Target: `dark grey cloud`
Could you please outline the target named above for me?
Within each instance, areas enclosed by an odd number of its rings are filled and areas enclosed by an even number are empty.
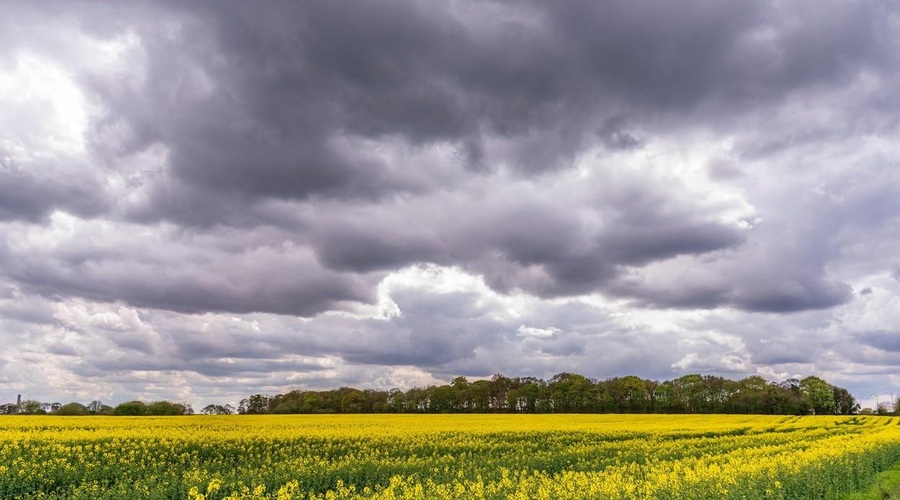
[[[392,297],[401,309],[410,312],[388,323],[382,322],[370,322],[367,329],[355,334],[357,346],[347,346],[342,353],[343,359],[356,363],[384,365],[411,365],[428,368],[451,364],[473,356],[475,348],[489,348],[495,344],[499,336],[509,332],[509,326],[486,316],[491,311],[478,304],[479,296],[469,293],[423,294],[421,290],[412,290],[399,292]]]
[[[830,308],[845,302],[851,298],[851,288],[848,284],[816,280],[804,283],[793,280],[783,280],[772,286],[758,287],[738,296],[734,303],[743,309],[751,311],[780,312],[792,312],[811,309],[823,309]]]
[[[467,269],[485,276],[491,286],[504,291],[519,289],[545,297],[577,295],[605,289],[610,281],[628,268],[681,255],[701,254],[737,246],[744,241],[744,233],[739,227],[708,219],[690,204],[667,199],[664,193],[636,184],[634,196],[606,198],[608,188],[593,189],[602,179],[592,179],[581,182],[570,181],[544,190],[529,184],[513,187],[500,185],[495,188],[503,195],[488,200],[454,199],[434,202],[432,197],[418,203],[403,203],[404,210],[383,207],[369,211],[353,211],[317,226],[312,233],[311,241],[321,261],[334,270],[362,272],[413,263],[461,264]],[[603,221],[595,227],[585,227],[591,218]]]
[[[791,151],[767,154],[764,162],[785,165],[771,174],[780,175],[800,156],[807,162],[799,180],[787,185],[766,185],[766,191],[755,198],[769,197],[768,209],[760,212],[761,220],[749,233],[743,246],[729,249],[718,259],[701,258],[689,265],[682,266],[678,282],[663,280],[622,280],[613,288],[648,305],[689,308],[730,306],[749,311],[785,313],[816,309],[829,309],[852,300],[868,287],[862,285],[854,292],[854,286],[828,270],[840,262],[862,275],[881,272],[892,267],[893,238],[887,235],[895,226],[896,215],[900,209],[896,167],[892,159],[886,158],[882,152],[860,153],[854,144],[836,146],[837,151],[824,153],[798,148],[803,152]],[[819,161],[819,155],[841,158],[844,167],[822,178],[812,166]]]
[[[147,66],[145,82],[137,86],[110,79],[93,81],[94,93],[106,107],[106,116],[93,124],[100,138],[107,127],[124,127],[132,133],[126,151],[160,143],[170,149],[171,175],[195,191],[224,191],[251,198],[376,197],[392,191],[434,188],[408,183],[406,173],[346,151],[337,144],[344,134],[374,139],[396,136],[414,145],[445,143],[457,146],[467,167],[494,170],[497,155],[486,141],[495,136],[508,143],[502,162],[517,171],[540,172],[568,164],[595,139],[596,130],[612,149],[636,148],[642,143],[618,125],[624,113],[639,126],[653,126],[654,114],[683,112],[708,103],[732,114],[735,107],[774,103],[796,88],[839,83],[841,78],[883,62],[892,52],[883,6],[870,2],[841,7],[840,16],[818,12],[822,24],[790,22],[806,12],[804,4],[713,2],[686,6],[657,3],[612,2],[600,8],[591,2],[533,3],[472,3],[464,9],[393,1],[359,6],[351,12],[334,4],[316,2],[299,4],[284,3],[264,12],[239,4],[170,4],[159,13],[178,27],[163,34],[159,25],[132,20],[141,37]],[[159,200],[156,210],[165,218],[180,218]],[[403,165],[403,169],[428,169],[425,165]],[[108,150],[111,144],[94,142],[97,149]]]
[[[776,106],[794,91],[839,85],[860,71],[876,69],[893,57],[882,3],[841,6],[840,15],[819,13],[821,24],[791,22],[806,7],[801,3],[702,3],[688,7],[657,3],[613,2],[603,7],[576,1],[557,3],[477,3],[461,8],[392,2],[360,6],[351,12],[328,3],[281,4],[264,12],[239,4],[141,4],[131,8],[91,7],[120,24],[107,29],[66,9],[46,13],[54,22],[108,41],[132,35],[138,40],[127,54],[136,58],[137,68],[131,76],[83,69],[77,78],[101,112],[90,119],[88,137],[90,151],[108,165],[121,165],[134,155],[155,147],[166,151],[158,171],[139,175],[132,186],[143,193],[140,201],[122,204],[114,213],[140,223],[163,220],[209,228],[219,224],[245,227],[273,222],[258,208],[271,199],[310,205],[335,200],[377,207],[399,196],[425,196],[444,189],[460,189],[472,175],[491,181],[499,170],[518,175],[552,174],[598,144],[615,153],[639,151],[671,126],[671,116],[700,127],[723,116]],[[542,203],[510,209],[494,202],[495,213],[463,213],[465,228],[442,220],[433,211],[412,234],[407,227],[417,215],[399,211],[389,218],[395,229],[359,222],[343,226],[326,213],[309,241],[323,265],[340,273],[385,271],[420,262],[458,264],[485,275],[498,290],[523,289],[546,297],[601,291],[625,269],[672,258],[734,248],[745,239],[736,228],[705,218],[698,207],[672,205],[672,190],[647,183],[613,195],[597,214],[614,214],[598,232],[585,232],[571,209],[545,215]],[[730,303],[749,310],[786,311],[832,306],[846,300],[846,287],[813,271],[760,293],[753,285],[704,290],[693,296],[652,297],[652,292],[628,292],[660,305],[712,307]],[[251,281],[245,291],[209,293],[207,285],[178,284],[186,300],[165,301],[157,286],[134,283],[114,292],[134,304],[152,306],[189,302],[182,310],[289,311],[311,314],[328,309],[334,300]],[[386,159],[374,150],[391,140],[415,151],[444,144],[455,173],[399,158]],[[17,197],[8,196],[9,212],[46,215],[48,206],[33,201],[64,197],[69,193],[28,192],[28,182],[15,179]],[[335,273],[313,284],[335,300],[358,300],[366,296],[338,283]],[[30,286],[48,292],[66,281],[37,270]],[[67,285],[72,293],[103,299],[81,276]],[[45,51],[59,50],[45,34],[41,44]],[[69,210],[84,216],[100,215],[76,206]],[[69,198],[99,199],[80,190]],[[35,19],[38,9],[20,6]],[[146,22],[150,10],[160,22]],[[258,293],[261,288],[280,290],[272,294]]]
[[[85,217],[92,217],[105,212],[109,205],[102,186],[96,179],[88,178],[61,179],[57,178],[42,178],[28,171],[46,169],[45,165],[29,165],[28,169],[20,167],[0,150],[0,220],[20,220],[32,222],[39,222],[46,218],[53,210],[62,210]],[[83,170],[91,167],[82,165]]]
[[[868,332],[860,335],[861,340],[867,345],[892,353],[896,353],[900,352],[900,332],[894,331],[877,331],[873,332]]]
[[[751,348],[753,362],[761,365],[770,366],[811,363],[823,354],[821,347],[810,347],[804,338],[785,338],[783,334],[775,338],[764,339],[764,342],[754,342]]]
[[[329,2],[274,2],[265,10],[239,2],[9,3],[0,16],[0,251],[0,341],[16,346],[15,355],[0,353],[5,372],[33,362],[44,368],[0,380],[0,387],[68,387],[67,377],[99,382],[109,395],[183,390],[189,377],[204,394],[235,397],[228,383],[274,392],[296,383],[310,386],[422,384],[456,375],[550,375],[566,369],[600,377],[631,373],[664,379],[687,372],[780,376],[813,369],[870,388],[862,374],[890,373],[898,362],[892,338],[898,263],[897,89],[897,7],[888,1],[695,2],[691,5],[656,1],[464,2],[433,4],[391,0],[346,7]]]
[[[262,311],[303,316],[310,316],[328,309],[342,309],[342,302],[370,302],[373,298],[371,277],[338,273],[321,268],[311,254],[287,240],[277,239],[273,242],[267,234],[226,232],[216,235],[201,235],[168,230],[161,227],[151,234],[138,227],[127,225],[96,226],[76,221],[74,228],[67,228],[64,220],[61,237],[65,244],[44,246],[39,242],[33,247],[21,247],[21,242],[29,240],[32,230],[10,231],[0,252],[0,260],[4,263],[2,275],[19,282],[25,291],[51,297],[77,296],[99,301],[125,301],[133,305],[185,312],[225,311],[243,313]]]
[[[846,283],[827,278],[821,268],[803,269],[805,263],[792,260],[782,261],[760,262],[750,256],[743,261],[740,253],[731,259],[718,263],[706,263],[709,269],[696,273],[704,276],[681,275],[681,281],[671,281],[661,286],[627,278],[610,287],[622,296],[633,298],[637,303],[652,307],[672,307],[685,309],[731,307],[753,312],[790,313],[807,310],[828,309],[845,303],[853,298],[852,287]]]

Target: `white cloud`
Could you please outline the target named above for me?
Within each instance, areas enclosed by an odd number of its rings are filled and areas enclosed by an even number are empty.
[[[552,337],[562,331],[560,329],[553,327],[544,328],[532,327],[524,325],[520,325],[516,330],[519,335],[527,337],[528,336],[542,338]]]
[[[744,3],[740,13],[713,5],[687,11],[659,2],[660,24],[625,5],[601,12],[589,4],[428,5],[411,16],[394,15],[404,2],[360,11],[364,27],[329,5],[226,12],[214,4],[171,5],[149,2],[112,7],[87,1],[55,6],[13,1],[0,23],[0,321],[0,390],[43,399],[180,398],[233,403],[247,393],[345,385],[404,387],[496,373],[547,376],[566,370],[601,378],[628,374],[667,379],[689,371],[774,378],[816,374],[866,394],[900,389],[892,375],[900,364],[896,319],[900,313],[900,178],[897,173],[896,18],[864,3],[818,9],[816,23],[793,22],[809,14],[790,4]]]

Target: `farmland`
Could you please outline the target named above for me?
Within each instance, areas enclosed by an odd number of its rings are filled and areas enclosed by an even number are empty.
[[[835,498],[866,487],[876,473],[900,461],[900,426],[897,418],[866,416],[578,415],[415,415],[249,416],[137,417],[40,417],[12,416],[0,418],[0,498],[190,498],[195,499],[256,498],[720,498]]]

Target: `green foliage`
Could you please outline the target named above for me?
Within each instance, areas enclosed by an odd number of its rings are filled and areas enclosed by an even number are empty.
[[[894,468],[880,473],[875,476],[873,485],[866,491],[851,494],[846,497],[846,500],[891,500],[900,499],[900,464]]]
[[[167,401],[160,401],[152,402],[148,404],[141,401],[136,400],[120,404],[112,410],[112,414],[118,416],[143,416],[147,415],[158,416],[171,416],[191,414],[194,412],[189,405]]]
[[[236,409],[228,405],[209,405],[202,410],[203,414],[240,414],[403,413],[612,413],[781,414],[785,415],[828,414],[850,415],[859,411],[859,404],[846,389],[830,385],[821,378],[813,376],[774,383],[755,375],[736,381],[712,375],[688,374],[676,379],[660,382],[629,375],[597,381],[575,373],[564,372],[551,377],[549,381],[531,377],[508,377],[498,374],[490,378],[471,381],[465,377],[456,377],[450,384],[389,391],[345,387],[331,390],[310,391],[296,390],[274,396],[254,394],[242,400]],[[19,407],[11,403],[0,407],[0,413],[44,414],[48,411],[61,414],[125,415],[129,416],[193,414],[190,404],[165,401],[150,402],[130,401],[113,408],[95,400],[85,406],[75,402],[64,405],[25,400]]]
[[[235,413],[234,409],[231,405],[227,404],[223,405],[210,404],[205,407],[201,410],[201,414],[210,415],[229,415]]]
[[[456,377],[450,384],[389,391],[361,390],[344,387],[336,390],[310,391],[297,390],[274,396],[255,394],[241,401],[238,412],[251,414],[278,413],[491,413],[507,412],[528,413],[691,413],[784,414],[789,415],[814,414],[854,414],[860,407],[846,389],[833,386],[818,377],[807,377],[802,380],[791,379],[775,384],[755,375],[736,381],[712,375],[689,374],[670,381],[658,382],[634,376],[617,377],[605,380],[593,380],[579,374],[564,372],[554,376],[548,381],[531,377],[508,377],[498,374],[489,379],[471,381],[464,377]]]
[[[186,407],[183,404],[166,401],[157,401],[147,405],[146,412],[147,415],[170,416],[185,414]]]
[[[804,405],[814,414],[833,414],[835,407],[834,392],[832,386],[820,378],[813,376],[808,376],[800,381],[799,387],[804,399]]]
[[[35,400],[23,400],[19,406],[18,413],[26,415],[31,415],[44,414],[48,413],[43,408],[41,403]]]
[[[72,402],[61,406],[54,414],[64,416],[89,415],[91,413],[86,406],[80,403],[76,402]]]
[[[138,416],[147,415],[147,406],[144,402],[135,400],[136,401],[125,402],[115,407],[113,411],[113,415],[120,416]]]
[[[278,406],[278,402],[274,402],[268,395],[255,394],[244,399],[240,402],[239,409],[239,413],[258,414],[270,413],[272,408]]]

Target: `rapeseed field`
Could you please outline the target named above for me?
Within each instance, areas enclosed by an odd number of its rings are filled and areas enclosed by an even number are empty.
[[[98,417],[11,416],[0,418],[0,499],[279,499],[591,499],[832,499],[865,487],[876,473],[900,461],[900,421],[888,417],[856,416],[588,415],[266,415],[262,416]]]

